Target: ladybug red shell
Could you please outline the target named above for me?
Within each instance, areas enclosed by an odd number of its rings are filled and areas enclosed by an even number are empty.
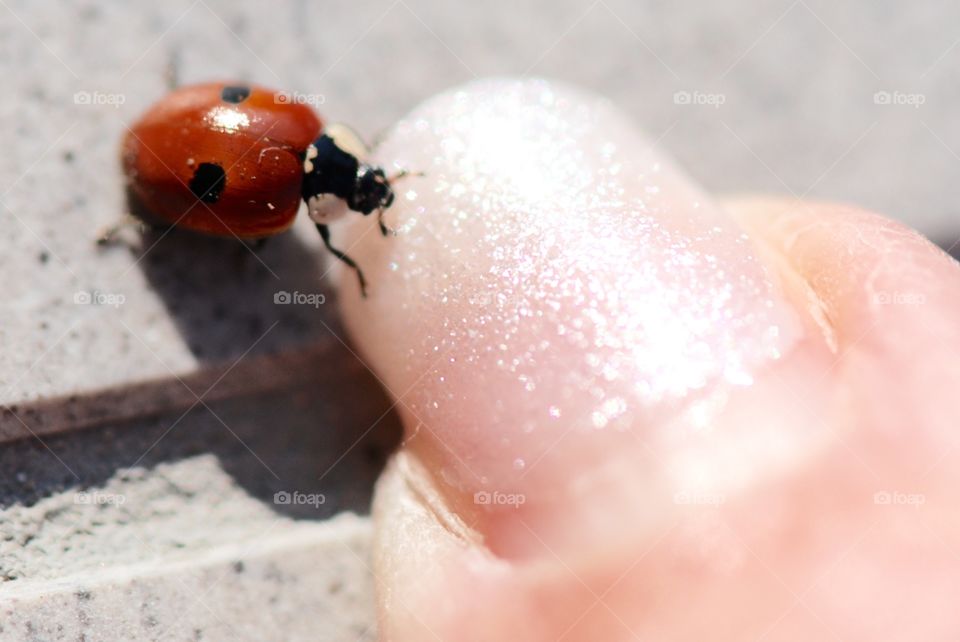
[[[291,95],[246,83],[202,83],[177,89],[156,103],[126,132],[122,144],[122,164],[137,213],[150,222],[216,235],[260,239],[283,231],[292,224],[302,198],[328,250],[356,270],[362,291],[366,291],[364,276],[352,258],[331,246],[327,223],[350,210],[366,215],[377,211],[382,233],[389,232],[381,217],[394,198],[391,183],[382,168],[370,165],[360,158],[361,145],[353,133],[342,127],[325,128],[319,116],[308,106],[290,99]]]
[[[124,137],[122,149],[123,166],[133,193],[152,216],[164,223],[211,234],[251,238],[267,236],[283,231],[293,223],[301,198],[304,152],[322,132],[323,122],[309,106],[284,100],[285,95],[259,86],[206,83],[177,89],[149,109]]]

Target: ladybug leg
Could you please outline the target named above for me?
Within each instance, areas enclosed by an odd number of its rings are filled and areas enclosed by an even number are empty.
[[[337,258],[349,266],[356,272],[360,287],[362,298],[367,298],[366,289],[366,281],[362,271],[353,259],[340,250],[332,246],[330,242],[330,235],[328,226],[317,223],[316,226],[327,249]]]
[[[96,240],[97,245],[102,247],[116,244],[120,242],[119,234],[125,229],[136,226],[142,228],[144,224],[141,220],[132,215],[128,214],[115,223],[108,226],[101,231]]]
[[[235,255],[237,270],[246,270],[252,265],[251,259],[257,256],[266,244],[267,236],[255,239],[239,239],[236,248]],[[258,263],[262,264],[263,260],[257,259]]]
[[[383,220],[384,214],[386,207],[380,207],[377,211],[378,223],[381,234],[385,237],[389,235],[397,235],[397,230],[394,228],[388,226]]]
[[[262,250],[266,245],[269,237],[261,237],[256,239],[248,240],[241,240],[244,246],[252,252],[257,253]]]
[[[164,81],[167,87],[168,91],[172,91],[176,89],[180,86],[179,78],[180,62],[180,55],[178,50],[171,50],[168,55],[168,59],[164,69]]]
[[[378,224],[381,232],[384,237],[397,234],[396,228],[389,227],[384,221],[383,218],[386,206],[382,206],[377,210],[378,218]],[[387,181],[391,186],[396,182],[408,176],[417,176],[421,177],[425,175],[422,171],[414,172],[406,169],[402,169],[387,177]]]

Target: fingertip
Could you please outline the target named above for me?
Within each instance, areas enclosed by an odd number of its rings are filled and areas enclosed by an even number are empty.
[[[857,621],[858,600],[819,583],[876,507],[864,503],[882,470],[901,483],[929,480],[906,473],[904,428],[913,422],[951,432],[942,409],[943,379],[956,384],[956,366],[944,372],[942,355],[919,366],[909,350],[935,350],[935,341],[911,335],[907,322],[920,320],[955,338],[956,267],[914,234],[871,214],[831,206],[754,201],[718,208],[658,155],[619,113],[596,97],[539,82],[485,81],[436,97],[399,124],[378,153],[387,166],[422,169],[426,175],[405,182],[391,211],[400,234],[384,240],[369,219],[352,226],[349,239],[372,284],[367,302],[346,291],[343,308],[357,344],[396,400],[408,437],[378,486],[375,510],[382,636],[388,639],[585,639],[629,637],[724,637],[714,625],[731,625],[729,637],[765,636],[772,621],[797,603],[780,578],[810,588],[810,599],[829,608],[828,625],[873,640],[884,625]],[[898,561],[879,553],[918,540],[884,525],[869,546],[851,553],[853,567],[876,567],[885,579],[898,577]],[[938,301],[921,314],[882,307],[875,295],[883,292],[922,292]],[[793,290],[812,296],[823,312],[822,329],[837,332],[832,355],[826,335],[809,334]],[[823,637],[825,621],[802,612],[782,626],[800,638]],[[861,352],[857,328],[889,343],[887,353]],[[902,389],[890,392],[891,363],[906,374]],[[876,586],[876,599],[894,604],[886,586]],[[702,489],[707,500],[724,499],[727,508],[700,504]],[[844,566],[837,581],[861,581]],[[907,459],[925,462],[914,446]]]
[[[610,102],[588,93],[539,80],[493,80],[476,82],[433,98],[397,124],[376,154],[388,172],[401,168],[424,173],[397,184],[397,200],[387,213],[399,232],[396,238],[382,239],[371,220],[356,221],[347,237],[370,280],[370,299],[346,295],[343,308],[357,345],[393,394],[408,431],[408,447],[429,468],[452,511],[472,521],[494,552],[513,557],[547,554],[544,547],[575,549],[578,536],[598,536],[628,489],[651,489],[659,473],[645,441],[659,442],[664,423],[717,386],[744,385],[759,370],[790,350],[802,328],[739,228],[675,167]],[[665,500],[650,490],[649,505]]]

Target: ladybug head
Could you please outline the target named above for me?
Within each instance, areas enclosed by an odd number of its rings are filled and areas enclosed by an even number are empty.
[[[310,216],[317,222],[326,223],[343,215],[346,208],[366,215],[389,206],[393,202],[394,197],[390,182],[382,168],[367,164],[352,153],[340,147],[332,137],[325,134],[319,137],[303,154],[304,170],[302,194],[310,209]]]
[[[388,207],[393,203],[394,193],[389,181],[382,168],[363,164],[358,171],[354,191],[347,200],[349,208],[367,215],[374,211]]]

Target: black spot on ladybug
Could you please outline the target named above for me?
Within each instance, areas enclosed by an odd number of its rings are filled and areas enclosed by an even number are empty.
[[[189,186],[194,195],[205,203],[213,203],[217,202],[225,186],[226,180],[226,176],[222,167],[218,164],[205,162],[198,165],[190,182]]]
[[[237,104],[246,99],[251,93],[250,88],[246,86],[224,86],[221,91],[221,98],[226,102]]]

